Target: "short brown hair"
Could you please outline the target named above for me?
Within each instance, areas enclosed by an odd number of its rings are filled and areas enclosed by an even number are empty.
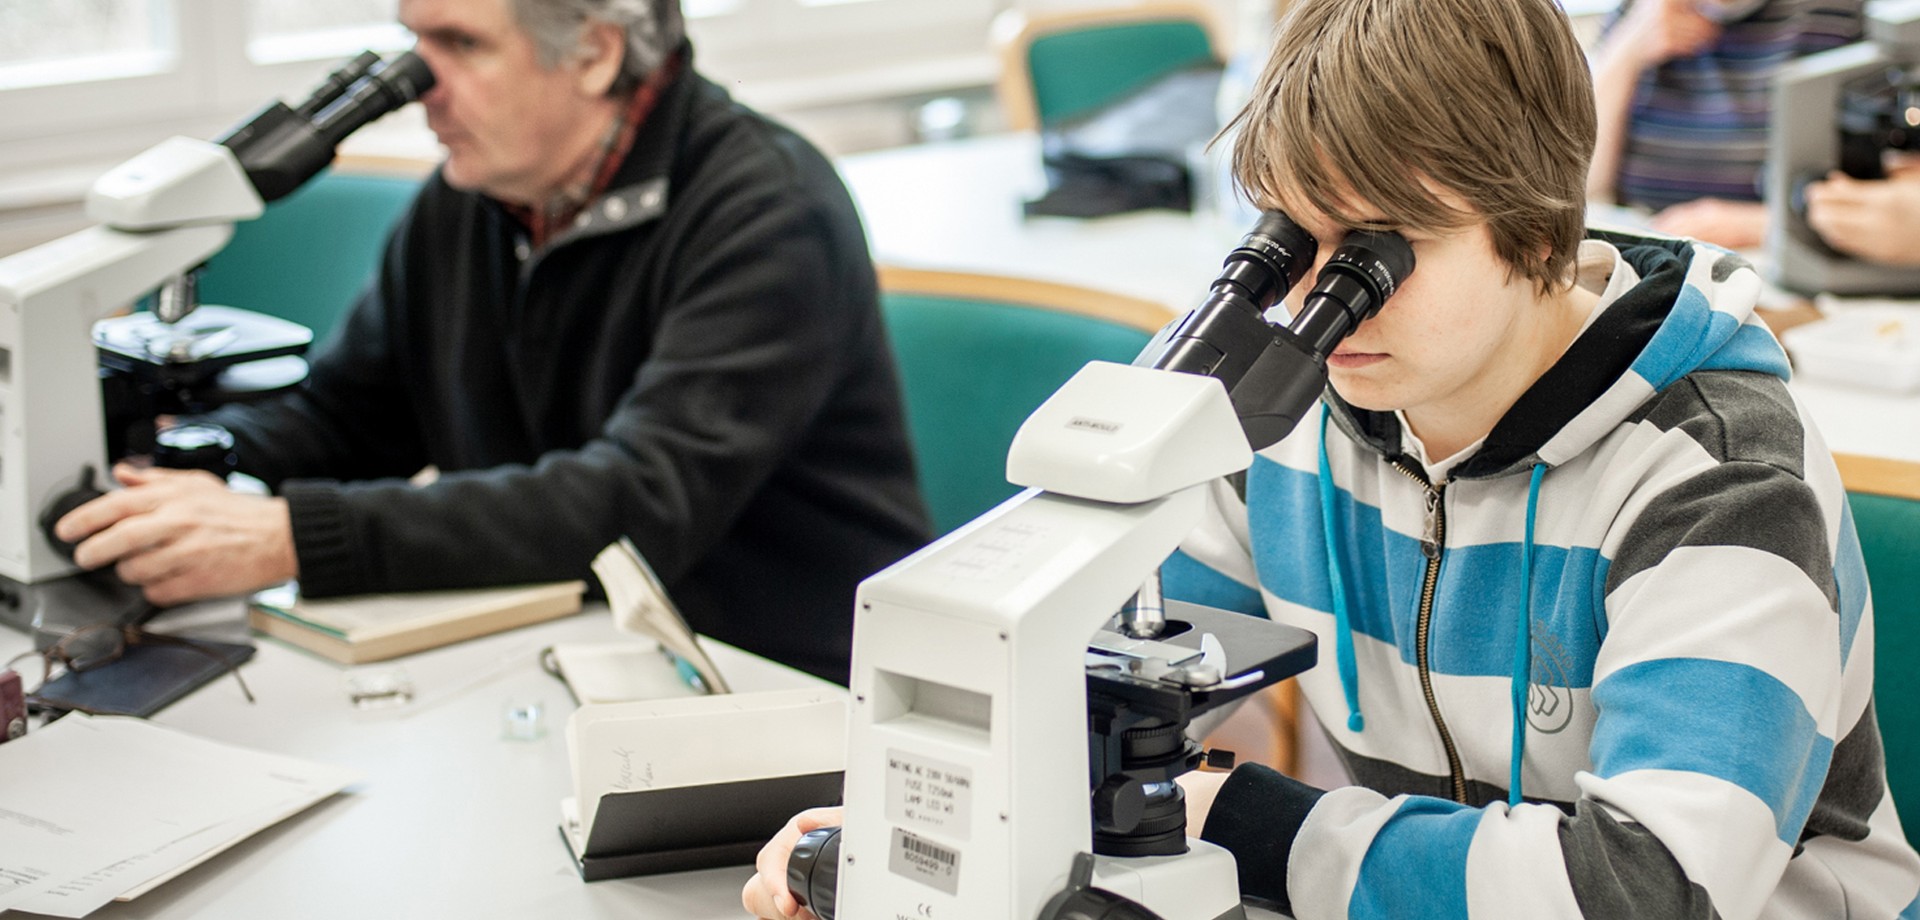
[[[1513,271],[1536,282],[1542,292],[1566,285],[1584,228],[1585,179],[1595,140],[1595,112],[1587,63],[1556,0],[1294,0],[1278,31],[1272,53],[1249,102],[1226,131],[1239,130],[1233,153],[1234,176],[1241,189],[1264,207],[1303,202],[1350,228],[1452,230],[1486,220],[1496,253]],[[1362,221],[1349,209],[1355,199],[1382,210],[1382,221]],[[1437,197],[1433,186],[1452,192],[1478,213],[1466,213]]]

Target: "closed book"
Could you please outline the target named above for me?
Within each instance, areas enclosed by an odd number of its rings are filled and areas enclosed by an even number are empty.
[[[580,610],[585,583],[574,581],[494,588],[381,594],[319,599],[300,598],[294,588],[279,588],[257,593],[251,600],[249,618],[252,628],[339,662],[353,664],[380,661],[574,613]]]

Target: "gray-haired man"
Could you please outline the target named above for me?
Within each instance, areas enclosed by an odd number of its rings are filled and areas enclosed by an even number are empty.
[[[694,71],[676,0],[401,0],[400,13],[438,82],[421,100],[448,157],[393,233],[377,280],[315,357],[309,384],[289,398],[219,412],[239,441],[242,467],[276,489],[272,499],[233,494],[208,475],[119,468],[124,488],[75,511],[58,525],[87,567],[113,565],[158,604],[239,592],[298,576],[307,595],[484,585],[583,576],[595,551],[622,535],[633,538],[701,632],[844,681],[854,586],[862,578],[926,541],[929,529],[915,483],[895,374],[876,306],[875,282],[857,215],[830,165],[802,139],[738,105]],[[403,478],[429,464],[442,471],[436,483],[413,488]]]

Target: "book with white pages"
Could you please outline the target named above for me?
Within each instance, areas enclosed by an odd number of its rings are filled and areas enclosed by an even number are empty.
[[[301,597],[294,583],[257,592],[250,600],[249,623],[254,629],[344,664],[376,662],[575,613],[581,609],[585,582],[571,581],[458,590],[402,592],[315,599]]]
[[[634,637],[627,641],[558,643],[543,650],[543,667],[564,682],[577,703],[589,704],[665,698],[729,692],[731,688],[667,592],[661,581],[630,541],[624,537],[597,554],[590,566],[604,589],[615,626]]]
[[[629,538],[622,537],[602,550],[591,562],[592,570],[604,589],[615,625],[623,631],[650,639],[671,655],[684,673],[688,683],[705,692],[722,694],[730,692],[729,685],[697,640],[693,631],[668,594],[664,585]]]
[[[576,794],[561,803],[561,834],[585,880],[751,863],[762,844],[797,810],[839,802],[844,768],[847,694],[843,687],[818,684],[796,688],[580,706],[570,717],[566,732]]]

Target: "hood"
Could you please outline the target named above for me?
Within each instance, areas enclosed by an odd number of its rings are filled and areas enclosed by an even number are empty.
[[[1588,238],[1610,243],[1620,254],[1613,271],[1630,270],[1639,281],[1611,302],[1599,305],[1601,312],[1554,366],[1530,387],[1492,430],[1479,451],[1451,471],[1454,478],[1492,478],[1543,463],[1551,467],[1579,455],[1683,376],[1701,370],[1751,371],[1789,378],[1787,355],[1755,312],[1762,281],[1749,261],[1724,249],[1695,241],[1590,230]],[[1391,457],[1401,452],[1401,432],[1394,413],[1358,410],[1327,390],[1333,421],[1357,441]]]
[[[1599,313],[1554,366],[1528,389],[1491,431],[1479,451],[1453,469],[1452,478],[1487,478],[1525,471],[1529,476],[1520,561],[1522,583],[1531,586],[1535,550],[1535,526],[1542,481],[1549,469],[1584,452],[1620,424],[1643,412],[1658,394],[1690,373],[1710,369],[1790,376],[1785,352],[1754,312],[1761,281],[1749,263],[1724,249],[1691,241],[1593,231],[1589,237],[1611,244],[1619,252],[1611,273],[1635,282],[1611,301],[1599,304]],[[1392,413],[1356,410],[1326,390],[1319,450],[1318,482],[1335,628],[1335,658],[1352,732],[1364,731],[1352,631],[1340,563],[1333,481],[1326,446],[1328,424],[1337,423],[1351,437],[1389,458],[1402,452],[1398,419]],[[1531,680],[1533,593],[1528,587],[1515,614],[1509,699],[1512,731],[1508,807],[1523,802],[1522,767],[1525,744],[1525,708]]]

